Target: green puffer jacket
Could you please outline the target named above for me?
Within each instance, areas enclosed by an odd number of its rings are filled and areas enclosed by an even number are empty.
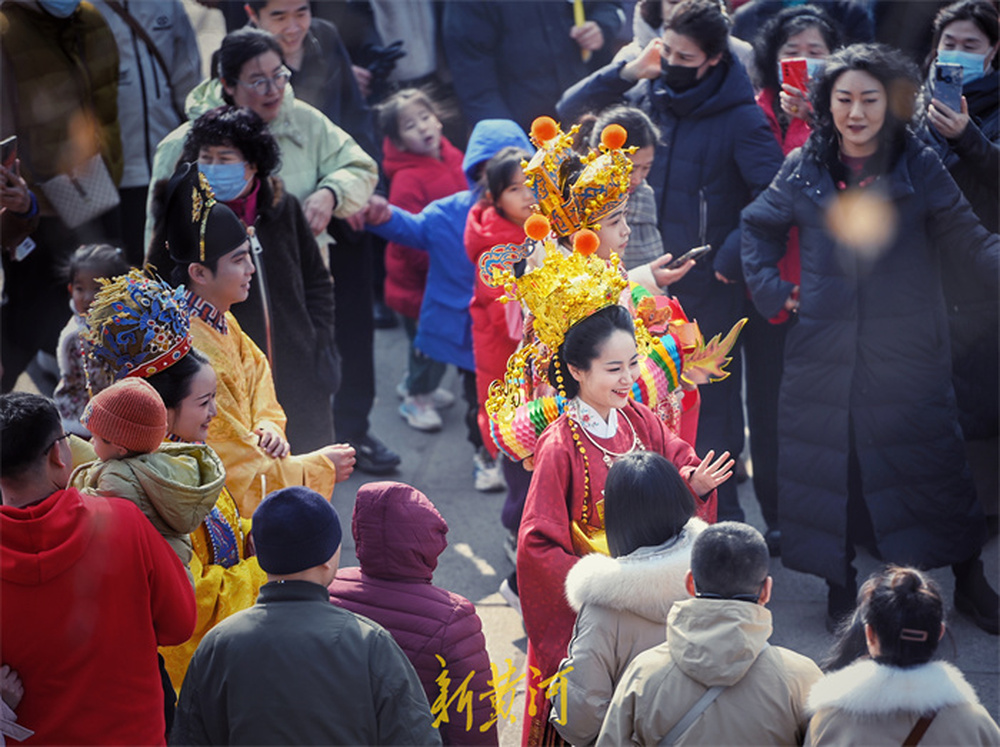
[[[334,217],[345,218],[364,208],[375,187],[378,177],[377,164],[350,136],[318,110],[296,98],[290,84],[286,89],[278,117],[268,125],[280,148],[281,162],[279,170],[271,175],[281,177],[287,191],[302,202],[315,191],[324,187],[329,188],[336,197]],[[190,123],[186,122],[165,137],[156,148],[151,185],[172,175],[183,150]],[[191,91],[186,100],[186,113],[191,122],[211,109],[224,105],[221,82],[213,78],[204,81]],[[153,192],[151,188],[147,211],[145,246],[149,246],[154,227]]]
[[[119,183],[123,172],[123,155],[117,107],[119,60],[114,36],[99,12],[89,2],[82,2],[75,12],[66,19],[55,18],[31,3],[4,3],[0,13],[0,46],[3,63],[3,101],[0,134],[3,138],[16,133],[22,174],[39,199],[42,213],[50,213],[50,207],[37,185],[100,153],[115,183]]]
[[[210,447],[203,444],[165,443],[155,452],[122,459],[89,462],[76,468],[70,478],[70,485],[85,493],[125,499],[135,503],[174,550],[187,569],[192,556],[192,545],[189,534],[199,526],[214,506],[225,481],[225,470],[220,459]]]

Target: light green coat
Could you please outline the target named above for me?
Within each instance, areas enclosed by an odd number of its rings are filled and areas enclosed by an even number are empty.
[[[89,462],[76,468],[70,478],[70,485],[85,493],[125,499],[135,503],[173,549],[187,569],[192,556],[192,545],[189,534],[200,525],[215,504],[225,481],[225,470],[220,459],[210,447],[202,444],[164,443],[156,452],[120,459]]]
[[[318,110],[295,98],[291,85],[286,87],[279,114],[268,127],[280,147],[281,164],[275,175],[281,178],[287,191],[303,202],[319,188],[329,188],[336,196],[335,217],[344,218],[364,208],[373,192],[378,178],[377,164],[350,136]],[[159,143],[154,159],[147,208],[145,246],[149,246],[153,234],[154,220],[152,209],[155,183],[172,175],[183,150],[184,143],[191,125],[190,121],[182,124]],[[225,104],[219,79],[207,79],[200,84],[187,96],[185,109],[189,120],[193,121],[206,112]]]

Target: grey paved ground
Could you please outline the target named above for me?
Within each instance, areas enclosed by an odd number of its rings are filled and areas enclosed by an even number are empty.
[[[502,549],[503,529],[499,521],[503,493],[483,494],[472,489],[472,449],[466,440],[459,404],[444,413],[445,429],[436,435],[412,431],[398,415],[395,388],[401,377],[406,358],[406,338],[400,329],[376,332],[377,384],[378,399],[372,416],[373,432],[404,456],[401,468],[393,478],[416,486],[429,496],[449,523],[449,545],[435,574],[435,582],[474,601],[483,622],[491,658],[505,671],[508,659],[517,669],[523,666],[527,642],[519,616],[505,604],[496,589],[512,568]],[[772,563],[776,589],[770,607],[774,614],[775,632],[772,641],[818,659],[832,642],[824,627],[825,585],[820,579],[785,569],[777,559]],[[1000,649],[997,638],[984,634],[961,616],[953,615],[949,622],[951,633],[942,644],[941,652],[964,672],[995,719],[1000,713]],[[357,473],[335,491],[334,502],[345,522],[349,520],[355,493],[359,485],[377,478]],[[519,743],[523,705],[520,696],[510,711],[517,723],[501,722],[501,742],[507,746]],[[740,497],[751,524],[763,527],[749,482],[740,487]],[[996,538],[988,544],[985,554],[988,576],[996,588],[1000,576]],[[951,600],[953,581],[949,570],[933,572]],[[342,565],[356,565],[350,534],[346,532]],[[877,561],[863,555],[858,559],[860,579],[877,567]],[[461,387],[451,371],[445,382],[458,395]]]

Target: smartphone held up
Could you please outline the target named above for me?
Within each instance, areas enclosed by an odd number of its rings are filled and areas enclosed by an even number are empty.
[[[959,64],[935,62],[932,80],[932,94],[933,98],[945,105],[955,112],[961,112],[961,101],[963,85],[963,67]]]

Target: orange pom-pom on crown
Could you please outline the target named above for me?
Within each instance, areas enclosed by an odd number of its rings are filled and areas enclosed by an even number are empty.
[[[596,252],[600,243],[600,238],[594,231],[587,229],[582,229],[573,236],[573,244],[574,250],[584,256],[588,256]]]
[[[551,140],[559,134],[560,130],[558,125],[553,118],[546,116],[540,116],[533,121],[531,128],[531,136],[536,142],[541,143]]]
[[[524,227],[525,234],[530,238],[537,241],[543,240],[551,231],[551,226],[549,220],[543,215],[535,213],[529,216],[525,222]]]
[[[615,124],[611,124],[604,128],[601,135],[601,142],[607,149],[618,149],[622,148],[627,140],[627,132],[621,125]]]

